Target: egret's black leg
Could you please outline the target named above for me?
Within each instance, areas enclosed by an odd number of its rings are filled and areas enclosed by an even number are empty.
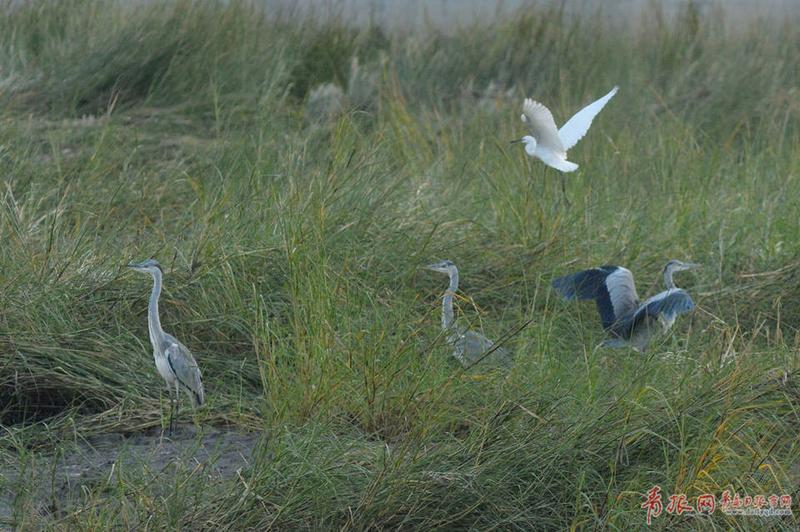
[[[566,188],[566,177],[564,173],[560,173],[561,181],[561,187],[563,196],[565,203],[568,208],[572,205],[571,204],[567,195]]]

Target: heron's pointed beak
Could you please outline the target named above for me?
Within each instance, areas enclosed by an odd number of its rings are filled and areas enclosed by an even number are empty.
[[[523,141],[523,139],[517,139],[510,141],[510,144],[522,143]]]
[[[702,268],[702,265],[698,263],[686,263],[685,266],[688,269],[697,269]]]

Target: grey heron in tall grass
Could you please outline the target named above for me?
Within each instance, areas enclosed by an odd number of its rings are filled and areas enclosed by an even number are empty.
[[[629,345],[639,351],[645,351],[653,337],[659,332],[665,332],[673,325],[678,315],[692,310],[695,305],[690,296],[685,290],[676,287],[673,278],[675,272],[699,268],[698,264],[684,262],[677,260],[671,260],[664,266],[663,273],[666,290],[640,302],[632,274],[628,269],[618,266],[609,265],[578,272],[555,279],[551,284],[557,293],[567,300],[595,300],[603,327],[611,337],[602,343],[607,347],[623,347]]]
[[[149,335],[153,350],[156,368],[166,383],[170,396],[170,410],[169,431],[171,435],[173,428],[173,421],[178,412],[179,395],[182,389],[188,395],[194,409],[204,403],[204,390],[198,365],[188,348],[171,335],[167,333],[162,329],[159,315],[158,304],[162,286],[163,272],[159,263],[152,258],[138,263],[129,263],[129,267],[136,271],[150,274],[154,282],[149,302],[148,313],[148,323]],[[172,397],[173,389],[175,393],[174,403]]]
[[[507,350],[498,347],[488,355],[486,354],[495,347],[494,342],[477,332],[456,324],[453,303],[454,296],[458,288],[459,276],[457,267],[449,259],[425,266],[426,269],[447,274],[449,278],[449,285],[443,297],[442,306],[442,329],[446,335],[446,340],[454,347],[453,356],[465,367],[469,367],[485,358],[489,362],[498,365],[507,366],[511,365],[511,357]]]

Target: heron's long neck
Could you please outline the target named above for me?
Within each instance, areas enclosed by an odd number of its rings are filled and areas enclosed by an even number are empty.
[[[667,291],[676,288],[673,278],[673,272],[672,268],[667,267],[664,272],[664,279]]]
[[[453,305],[453,301],[454,295],[458,288],[458,270],[454,267],[449,270],[450,284],[443,298],[442,311],[442,326],[443,330],[447,330],[453,326],[455,321]]]
[[[162,275],[160,271],[152,274],[154,283],[149,302],[148,313],[148,324],[150,340],[154,347],[157,347],[163,334],[160,322],[158,306],[158,302],[162,286]]]

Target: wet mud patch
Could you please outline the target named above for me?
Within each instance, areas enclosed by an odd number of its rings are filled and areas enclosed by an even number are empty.
[[[163,495],[179,479],[191,478],[203,482],[221,481],[236,476],[237,472],[248,469],[253,461],[254,452],[261,438],[261,433],[214,427],[197,427],[188,424],[177,426],[171,435],[159,427],[136,433],[109,433],[66,444],[55,451],[35,453],[23,458],[0,461],[0,526],[11,525],[20,517],[19,512],[34,512],[39,515],[61,516],[81,506],[88,493],[117,490],[125,484],[146,485],[153,495]],[[17,504],[18,497],[34,503]]]

